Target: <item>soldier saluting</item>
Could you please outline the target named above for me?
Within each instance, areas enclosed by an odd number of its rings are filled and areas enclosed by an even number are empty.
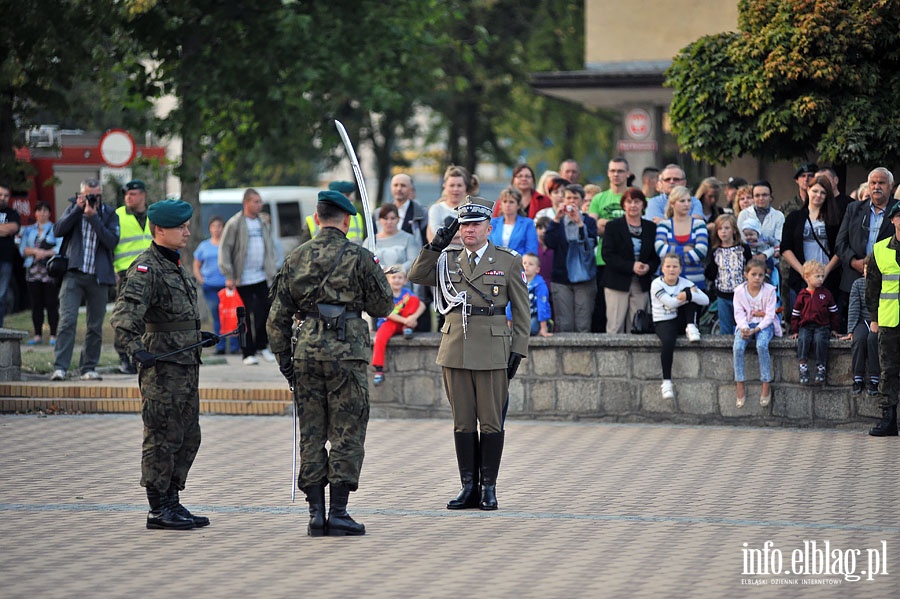
[[[199,330],[200,318],[194,279],[180,263],[180,251],[186,247],[190,234],[188,222],[194,210],[190,204],[176,200],[165,200],[151,205],[146,212],[153,240],[150,247],[138,255],[129,268],[111,317],[111,325],[115,328],[116,347],[122,348],[138,367],[138,379],[142,397],[143,442],[141,466],[141,485],[145,487],[150,506],[146,526],[151,529],[188,529],[209,525],[209,518],[190,513],[180,502],[179,491],[184,489],[188,474],[201,443],[199,420],[199,385],[200,341],[206,347],[214,346],[219,338],[216,334]]]
[[[504,444],[503,413],[508,397],[508,386],[522,358],[526,356],[530,327],[530,310],[521,257],[514,251],[493,245],[488,239],[493,203],[481,197],[469,196],[466,202],[457,208],[457,219],[448,227],[439,229],[431,242],[425,246],[411,267],[408,277],[411,282],[436,287],[436,307],[446,315],[437,360],[443,368],[443,382],[453,413],[455,447],[462,488],[459,494],[446,505],[448,509],[477,508],[494,511],[498,507],[495,487]],[[463,245],[463,249],[446,249],[458,229]],[[511,304],[512,330],[507,324],[506,305]]]
[[[310,515],[307,532],[311,536],[365,535],[365,527],[351,518],[346,510],[349,493],[357,490],[364,453],[364,444],[369,414],[367,366],[371,354],[368,325],[360,316],[363,310],[376,317],[386,316],[393,308],[392,292],[385,275],[371,252],[347,239],[351,218],[358,213],[345,196],[335,191],[320,191],[314,221],[320,230],[316,237],[298,247],[286,258],[273,288],[273,300],[267,323],[267,330],[272,351],[276,353],[281,371],[293,388],[301,435],[298,488],[305,493]],[[330,485],[330,507],[326,522],[324,486]],[[293,351],[291,346],[292,328],[295,317],[300,322]],[[331,445],[330,453],[324,448],[327,440]]]

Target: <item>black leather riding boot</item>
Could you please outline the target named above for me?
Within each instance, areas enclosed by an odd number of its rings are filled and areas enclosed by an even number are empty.
[[[479,453],[478,436],[477,432],[454,432],[454,437],[458,466],[462,488],[458,495],[447,504],[447,508],[452,510],[478,508],[480,494],[478,465]]]
[[[869,431],[869,435],[879,437],[894,436],[898,436],[897,415],[897,406],[895,405],[888,408],[882,408],[882,419]]]
[[[350,490],[348,487],[340,485],[330,484],[330,504],[327,522],[327,532],[328,536],[356,536],[365,534],[365,525],[355,522],[346,511]]]
[[[306,500],[309,504],[309,520],[307,532],[308,536],[319,537],[327,535],[325,498],[324,485],[316,485],[305,489]]]
[[[152,529],[188,530],[195,527],[193,520],[187,519],[180,515],[174,510],[168,493],[162,493],[155,488],[148,486],[146,492],[150,507],[147,517],[146,528]]]
[[[173,510],[179,515],[194,522],[195,527],[204,527],[210,524],[209,518],[192,514],[189,510],[180,503],[179,491],[173,483],[169,488],[168,493],[169,499]]]
[[[482,433],[480,438],[481,460],[481,483],[482,487],[480,503],[480,510],[496,510],[498,506],[496,495],[496,483],[503,450],[505,432],[497,433]]]

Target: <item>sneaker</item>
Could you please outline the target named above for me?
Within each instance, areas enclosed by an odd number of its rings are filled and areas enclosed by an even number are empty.
[[[413,334],[413,329],[407,327],[403,329],[403,338],[408,339],[412,338]]]
[[[272,363],[276,362],[276,358],[272,352],[267,348],[266,348],[261,351],[261,355],[265,361]]]
[[[258,359],[254,356],[250,355],[252,356],[248,356],[243,359],[243,364],[246,365],[258,365],[259,363]]]
[[[102,377],[95,370],[91,370],[83,373],[80,377],[81,380],[93,381],[102,380]]]
[[[384,380],[384,374],[380,372],[376,372],[373,378],[373,381],[375,386],[379,386]]]
[[[870,380],[868,384],[867,393],[868,396],[874,397],[879,395],[879,382]]]
[[[49,342],[50,346],[55,346],[57,341],[56,337],[51,337]]]
[[[666,400],[675,400],[675,395],[674,386],[671,381],[663,381],[660,388],[661,392],[662,398]]]
[[[852,387],[851,394],[854,396],[860,395],[862,393],[864,386],[863,380],[855,380]]]
[[[60,369],[56,369],[58,370],[54,370],[50,378],[51,381],[61,381],[66,379],[66,371]]]
[[[808,369],[805,364],[800,366],[799,373],[799,381],[801,385],[807,385],[810,381],[809,376]]]
[[[819,385],[825,384],[826,380],[826,371],[825,367],[820,365],[817,368],[816,374],[814,378],[814,384]]]
[[[38,345],[42,344],[42,339],[38,338],[33,338],[26,341],[26,345],[31,346]]]
[[[701,339],[701,334],[696,324],[691,323],[686,326],[686,336],[690,342],[699,342]]]

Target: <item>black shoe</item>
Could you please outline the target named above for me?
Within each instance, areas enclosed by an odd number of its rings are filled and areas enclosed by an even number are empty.
[[[195,528],[195,523],[191,520],[179,515],[173,508],[168,494],[164,494],[153,488],[147,486],[146,491],[151,510],[148,513],[146,524],[146,528],[151,529],[186,530]]]
[[[336,485],[332,483],[330,486],[330,504],[326,527],[328,536],[358,536],[365,535],[365,526],[361,523],[355,522],[346,511],[350,488],[342,485]]]
[[[170,486],[168,496],[174,512],[184,518],[193,521],[196,528],[208,526],[210,522],[209,518],[192,514],[189,510],[180,503],[179,490],[173,486]]]
[[[305,489],[306,500],[309,504],[309,521],[307,531],[308,536],[317,537],[327,536],[325,499],[324,490],[324,485],[317,485]]]
[[[120,373],[128,375],[132,375],[137,374],[137,370],[135,366],[128,360],[121,360],[119,369]]]
[[[882,408],[882,417],[875,427],[870,430],[868,434],[872,436],[881,437],[894,436],[898,436],[897,417],[897,405],[886,408]]]
[[[498,433],[482,433],[480,437],[481,461],[481,475],[482,489],[479,507],[483,510],[494,510],[499,509],[496,494],[496,483],[503,450],[505,432]]]
[[[859,380],[853,382],[851,394],[854,396],[860,395],[863,391],[864,385],[863,381]]]
[[[478,440],[478,433],[454,432],[454,437],[458,466],[462,488],[458,495],[447,504],[447,509],[454,510],[478,508],[480,498],[479,475],[477,463],[479,455]]]
[[[874,397],[879,395],[879,383],[875,381],[869,381],[867,391],[867,396]]]

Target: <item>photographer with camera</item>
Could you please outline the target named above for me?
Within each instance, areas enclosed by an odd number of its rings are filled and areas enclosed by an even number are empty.
[[[103,204],[101,184],[97,179],[86,179],[80,183],[80,190],[53,228],[56,237],[65,239],[67,265],[60,289],[60,320],[55,351],[54,369],[50,380],[64,380],[73,354],[79,306],[83,300],[86,305],[86,320],[87,328],[84,347],[80,359],[79,366],[82,380],[101,380],[96,368],[99,361],[102,343],[102,330],[109,290],[116,282],[113,266],[113,252],[119,240],[119,219],[113,208]]]

